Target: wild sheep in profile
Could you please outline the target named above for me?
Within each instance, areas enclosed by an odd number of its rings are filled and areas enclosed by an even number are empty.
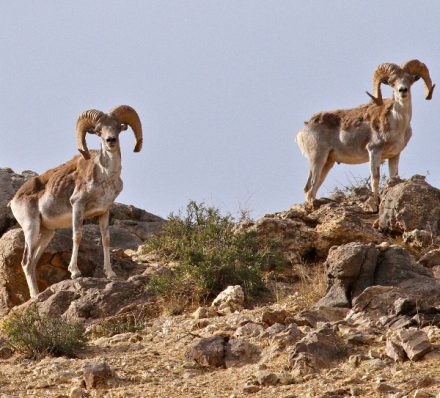
[[[142,129],[139,117],[135,110],[129,106],[124,105],[113,108],[107,114],[94,109],[83,112],[77,120],[76,131],[77,146],[81,154],[63,164],[27,181],[17,192],[10,203],[11,210],[24,232],[25,244],[22,265],[32,298],[38,294],[36,275],[36,264],[54,235],[55,229],[73,227],[73,249],[69,267],[72,279],[82,276],[77,264],[78,250],[82,235],[83,219],[98,216],[103,246],[105,275],[109,278],[116,276],[110,265],[109,209],[124,186],[121,179],[121,156],[119,140],[119,134],[130,126],[134,133],[136,141],[134,152],[140,152],[142,145]],[[101,137],[101,150],[88,151],[85,138],[87,132]]]
[[[323,112],[314,115],[297,134],[296,141],[304,155],[308,158],[310,166],[309,176],[304,189],[307,202],[313,202],[317,192],[335,162],[350,164],[370,163],[371,185],[373,194],[378,200],[379,194],[380,164],[383,160],[388,159],[390,178],[397,177],[400,152],[405,148],[412,134],[410,122],[412,114],[411,95],[410,89],[413,83],[421,77],[425,84],[425,98],[430,101],[435,85],[432,84],[428,68],[418,60],[412,60],[405,63],[400,67],[396,64],[386,63],[379,65],[374,72],[373,81],[373,95],[367,92],[373,102],[352,109]],[[393,90],[393,98],[382,100],[381,83],[391,86]]]

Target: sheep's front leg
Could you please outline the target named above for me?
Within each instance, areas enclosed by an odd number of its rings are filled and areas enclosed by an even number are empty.
[[[77,265],[77,261],[79,246],[82,237],[82,233],[84,214],[84,208],[82,205],[74,203],[76,204],[72,204],[73,212],[72,216],[73,240],[73,247],[71,259],[68,268],[71,274],[72,280],[81,276],[81,272]]]
[[[109,221],[109,211],[100,216],[99,222],[102,239],[103,250],[104,260],[104,272],[107,278],[112,278],[116,277],[116,273],[112,270],[110,262],[110,244]]]
[[[364,204],[364,209],[368,212],[377,213],[379,210],[380,197],[379,194],[380,170],[381,153],[377,149],[373,148],[368,148],[369,154],[370,163],[371,183],[372,195]]]
[[[373,196],[379,197],[380,172],[381,154],[380,152],[374,149],[369,149],[370,170],[371,176],[371,187],[373,194]]]
[[[398,154],[398,155],[392,158],[388,159],[389,173],[389,178],[391,179],[400,177],[398,175],[398,167],[400,156],[400,154]]]

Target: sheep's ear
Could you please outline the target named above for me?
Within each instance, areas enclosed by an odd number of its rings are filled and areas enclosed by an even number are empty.
[[[121,131],[123,131],[127,130],[128,126],[127,124],[121,124]]]
[[[381,83],[387,85],[389,85],[389,81],[388,77],[384,77],[381,79]]]

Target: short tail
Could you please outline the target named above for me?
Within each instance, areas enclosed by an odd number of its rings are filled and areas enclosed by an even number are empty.
[[[307,154],[306,147],[304,141],[304,130],[300,130],[297,134],[295,140],[295,141],[300,149],[301,153],[306,157],[308,157]]]

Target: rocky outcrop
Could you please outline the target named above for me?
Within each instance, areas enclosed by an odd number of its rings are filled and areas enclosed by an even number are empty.
[[[436,236],[440,235],[440,190],[432,186],[425,181],[425,177],[417,175],[408,180],[399,181],[386,187],[383,192],[379,212],[379,226],[381,230],[401,234],[405,232],[408,233],[415,230],[425,231],[431,235]],[[418,235],[424,235],[420,231]]]
[[[29,306],[35,304],[41,314],[45,314],[54,317],[60,317],[67,321],[81,321],[88,322],[112,316],[119,313],[129,306],[134,308],[135,305],[142,305],[147,303],[151,297],[146,288],[150,276],[140,274],[131,276],[126,280],[110,280],[102,278],[91,278],[83,277],[73,280],[69,279],[55,284],[49,287],[37,296],[20,306],[16,307],[15,311],[19,311],[23,310]]]
[[[163,224],[166,221],[160,217],[131,205],[127,205],[115,202],[110,211],[110,231],[112,247],[121,248],[130,248],[135,249],[150,236],[161,231]]]
[[[323,306],[350,307],[352,299],[360,294],[368,287],[374,284],[374,274],[376,266],[378,251],[373,244],[368,245],[359,243],[351,243],[330,249],[325,265],[327,274],[327,279],[328,291],[325,297],[320,301],[318,305]]]
[[[281,250],[284,256],[294,264],[301,263],[303,259],[318,257],[325,257],[332,246],[357,241],[367,243],[379,243],[387,239],[372,227],[373,221],[372,215],[365,212],[355,199],[347,201],[332,200],[328,199],[318,208],[311,211],[303,205],[297,205],[284,212],[269,214],[254,222],[245,222],[240,228],[255,232],[263,240],[274,240],[280,243]]]
[[[422,300],[428,307],[440,303],[440,281],[434,277],[430,270],[417,263],[405,249],[397,245],[389,247],[350,243],[331,250],[326,262],[328,290],[326,296],[319,301],[318,305],[344,307],[362,308],[364,302],[368,301],[368,308],[373,309],[372,303],[367,300],[371,297],[374,302],[378,298],[367,292],[375,287],[382,299],[381,305],[382,315],[389,313],[392,307],[394,312],[394,300],[398,298],[405,298],[411,302]],[[383,294],[388,295],[388,300],[384,300]],[[387,286],[389,289],[380,289]]]
[[[14,306],[22,303],[29,299],[29,292],[21,265],[22,254],[24,249],[24,238],[21,229],[17,228],[7,231],[0,239],[0,315],[4,315]],[[58,230],[39,262],[37,266],[37,280],[40,291],[42,291],[51,285],[70,278],[70,274],[67,269],[70,259],[72,247],[71,230]],[[94,225],[84,225],[83,238],[79,249],[78,260],[78,265],[84,277],[103,277],[103,256],[98,227]],[[140,267],[127,256],[116,251],[111,254],[112,267],[120,278],[127,278]]]
[[[20,174],[16,174],[11,168],[0,168],[0,236],[9,228],[17,223],[16,222],[10,209],[7,205],[14,195],[15,193],[26,180],[36,175],[36,173],[29,171],[24,171]]]

